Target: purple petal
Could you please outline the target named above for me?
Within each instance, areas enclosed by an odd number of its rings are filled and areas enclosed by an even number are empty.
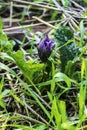
[[[49,47],[52,48],[54,45],[54,41],[52,39],[49,43]]]
[[[49,39],[48,35],[46,33],[45,38],[46,39],[41,40],[38,47],[38,52],[39,56],[42,61],[46,61],[50,55],[52,51],[52,47],[54,46],[54,41]]]
[[[45,41],[47,41],[47,42],[51,40],[49,38],[47,33],[45,36]]]
[[[45,45],[44,44],[44,40],[41,40],[39,46],[39,48],[43,48]]]

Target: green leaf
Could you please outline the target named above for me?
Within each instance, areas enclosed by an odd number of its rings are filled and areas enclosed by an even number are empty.
[[[65,121],[67,122],[62,123],[62,125],[61,125],[63,129],[64,130],[76,130],[76,127],[74,126],[73,125],[70,121]]]
[[[83,19],[80,23],[80,36],[81,34],[80,42],[80,46],[84,45],[83,44],[84,36],[84,28]]]
[[[73,39],[73,36],[74,38],[72,31],[68,28],[70,27],[64,26],[62,26],[56,30],[55,34],[55,38],[57,42],[58,46],[62,46],[63,45],[67,42],[69,42],[67,41]]]
[[[66,71],[65,70],[65,66],[66,67],[68,61],[72,60],[77,56],[75,55],[79,54],[79,50],[76,46],[74,42],[74,37],[73,33],[70,29],[69,27],[65,26],[61,26],[61,27],[57,29],[55,33],[55,37],[57,44],[57,45],[59,49],[60,54],[61,66],[62,72]]]
[[[46,125],[42,124],[44,125],[41,125],[37,127],[36,126],[36,130],[46,130]]]
[[[83,59],[82,59],[81,72],[81,79],[82,81],[84,76],[85,70],[85,66],[86,68],[85,64],[85,60]]]
[[[1,81],[0,82],[0,92],[1,94],[4,84],[4,76],[3,76]]]
[[[79,117],[81,118],[84,112],[85,105],[86,95],[86,87],[81,86],[80,89],[79,96],[78,94],[79,106]]]
[[[61,0],[62,3],[64,7],[69,6],[70,1],[68,0]]]
[[[35,85],[33,81],[34,79],[35,81],[35,75],[37,79],[38,77],[38,76],[42,71],[45,65],[43,64],[37,63],[33,63],[35,62],[31,60],[27,61],[26,60],[24,54],[21,50],[17,50],[19,51],[13,53],[9,53],[9,54],[14,60],[19,68],[23,74],[24,76],[31,85],[32,83],[32,85],[40,95],[40,91],[39,90]]]
[[[22,130],[37,130],[29,126],[23,125],[11,124],[6,124],[1,126],[0,127],[0,128],[9,127],[9,126],[13,128],[15,127],[16,128],[20,128]]]
[[[27,61],[26,60],[24,54],[21,50],[18,50],[18,51],[14,53],[10,53],[10,55],[15,61],[17,65],[22,72],[26,79],[30,82],[32,82],[33,77],[36,72],[38,72],[42,71],[43,67],[44,69],[44,64],[34,63],[35,62],[31,60]]]
[[[5,89],[0,95],[0,99],[7,95],[10,91],[9,89]]]
[[[3,108],[5,108],[6,105],[3,98],[5,96],[8,94],[10,90],[6,89],[4,91],[0,93],[0,106]]]
[[[14,61],[12,57],[10,57],[7,53],[3,52],[0,54],[0,58],[5,61]]]
[[[0,99],[0,106],[5,109],[6,105],[3,99]]]
[[[23,106],[24,106],[24,104],[22,100],[15,94],[13,93],[15,92],[10,91],[10,95],[18,102]]]
[[[64,101],[60,101],[58,105],[60,110],[62,121],[63,122],[67,121],[67,114],[66,109],[66,105]]]
[[[58,109],[58,105],[57,102],[58,102],[54,96],[54,100],[52,102],[52,106],[51,117],[52,119],[54,116],[56,124],[58,130],[61,130],[61,115]]]
[[[0,43],[3,44],[7,44],[5,42],[9,41],[8,40],[7,35],[2,31],[0,31]]]
[[[7,52],[12,50],[13,48],[13,41],[8,41],[8,38],[5,32],[4,33],[2,29],[3,25],[1,17],[0,19],[0,51],[2,51]]]
[[[84,4],[87,4],[87,0],[83,0]]]
[[[58,73],[54,75],[54,79],[57,83],[58,82],[64,81],[67,85],[69,87],[71,87],[71,80],[66,74],[59,72]]]
[[[5,32],[2,31],[4,30],[0,30],[0,51],[4,52],[8,52],[13,50],[14,41],[9,41],[7,36]]]

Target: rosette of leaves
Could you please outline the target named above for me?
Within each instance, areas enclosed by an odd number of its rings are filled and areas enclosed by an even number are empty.
[[[58,28],[55,33],[55,37],[57,44],[58,48],[59,46],[60,56],[61,64],[61,68],[63,72],[65,71],[65,67],[66,67],[68,61],[73,60],[79,52],[79,50],[76,46],[74,42],[74,37],[73,33],[70,29],[70,28],[66,26],[61,26],[63,27]]]

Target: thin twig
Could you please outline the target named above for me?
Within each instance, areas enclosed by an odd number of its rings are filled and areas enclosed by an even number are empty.
[[[9,25],[12,26],[12,20],[13,8],[13,2],[11,2],[10,7],[10,19],[9,23],[10,21]]]
[[[47,102],[45,101],[44,100],[44,99],[40,97],[37,93],[33,92],[43,103],[44,105],[45,103],[46,107],[48,107],[50,110],[51,108]]]
[[[47,5],[43,5],[31,2],[25,1],[21,0],[23,1],[19,0],[14,0],[12,1],[24,4],[27,4],[40,7],[49,9],[58,11],[62,11],[58,9],[57,8],[48,6]]]
[[[46,25],[54,29],[56,29],[56,27],[43,20],[35,16],[31,17],[37,20]]]
[[[82,9],[84,11],[86,10],[80,5],[74,1],[72,0],[69,1],[71,2],[78,8]]]
[[[42,120],[45,124],[49,125],[49,123],[40,115],[33,109],[30,107],[31,106],[27,104],[24,98],[24,95],[23,98],[23,102],[28,109],[35,115]]]
[[[14,114],[17,116],[23,117],[21,118],[27,119],[35,123],[44,124],[44,123],[38,120],[32,118],[28,116],[23,115],[18,113]]]

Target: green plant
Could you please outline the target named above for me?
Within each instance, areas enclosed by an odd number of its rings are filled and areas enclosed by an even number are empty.
[[[69,28],[65,26],[61,26],[63,27],[58,28],[55,33],[55,40],[56,38],[57,45],[59,48],[60,54],[61,66],[63,73],[65,70],[65,68],[68,62],[69,61],[74,59],[78,53],[79,51],[74,42],[74,39],[73,34]]]

